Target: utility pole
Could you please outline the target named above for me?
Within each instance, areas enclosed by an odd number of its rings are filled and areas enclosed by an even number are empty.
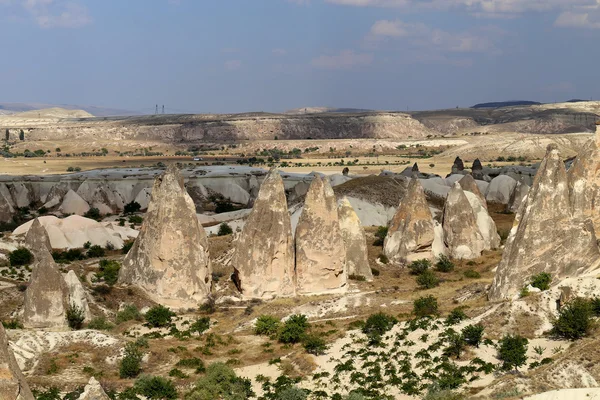
[[[162,114],[165,114],[165,107],[166,106],[162,105]]]
[[[158,113],[158,106],[156,103],[155,110],[155,115],[159,114]]]

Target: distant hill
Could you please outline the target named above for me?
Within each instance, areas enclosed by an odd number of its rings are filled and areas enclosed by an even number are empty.
[[[34,110],[57,108],[69,110],[81,110],[85,111],[93,116],[103,117],[114,116],[118,116],[141,115],[141,113],[133,111],[120,109],[91,106],[73,105],[56,104],[34,103],[0,103],[0,114],[9,114],[17,112],[33,111]]]
[[[95,117],[88,112],[84,110],[77,110],[67,109],[56,107],[51,108],[35,110],[21,112],[10,114],[10,118],[90,118]]]
[[[496,102],[480,103],[473,106],[470,108],[495,108],[515,106],[522,106],[541,105],[542,103],[531,101],[516,100],[514,101]]]
[[[283,112],[286,114],[305,114],[326,113],[358,113],[371,112],[375,110],[367,109],[345,108],[320,107],[304,107],[302,108],[298,108],[290,110]]]

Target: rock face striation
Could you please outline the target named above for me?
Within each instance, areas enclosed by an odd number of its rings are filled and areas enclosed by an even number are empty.
[[[431,246],[434,240],[434,221],[422,186],[418,179],[413,178],[409,184],[407,194],[402,200],[389,226],[387,235],[384,241],[384,253],[393,263],[401,263],[405,262],[408,255]]]
[[[64,279],[53,260],[51,255],[46,249],[41,249],[40,256],[36,255],[36,261],[32,267],[32,272],[28,288],[25,292],[23,311],[23,325],[28,328],[62,328],[66,327],[66,310],[68,306],[67,300],[69,296],[68,289]]]
[[[34,255],[38,259],[52,252],[52,248],[48,234],[46,230],[40,222],[38,218],[36,218],[27,232],[25,238],[25,245]]]
[[[508,212],[517,213],[521,204],[526,197],[530,189],[530,187],[525,183],[523,179],[522,179],[517,182],[517,184],[511,195],[508,203],[506,209]]]
[[[346,251],[340,230],[335,194],[327,178],[323,179],[318,173],[314,178],[306,195],[304,207],[295,232],[297,288],[297,294],[311,294],[343,292],[347,290],[347,280]]]
[[[344,197],[339,203],[338,208],[338,212],[340,228],[346,251],[346,259],[348,275],[357,275],[362,276],[369,281],[373,279],[372,273],[368,259],[368,252],[366,238],[364,230],[356,213],[347,198]]]
[[[235,244],[235,251],[232,261],[235,271],[234,279],[239,289],[245,297],[256,298],[271,298],[277,296],[293,296],[295,292],[295,264],[294,245],[283,180],[277,170],[271,170],[261,186],[250,214],[246,221],[242,232]]]
[[[185,190],[183,180],[175,166],[171,164],[164,173],[156,179],[152,191],[152,197],[140,233],[133,246],[125,258],[118,277],[121,283],[136,285],[146,292],[154,301],[175,308],[183,308],[194,307],[204,300],[210,292],[211,282],[211,266],[208,250],[208,241],[205,233],[196,216],[194,203]]]
[[[64,277],[65,282],[67,286],[68,294],[68,304],[76,307],[83,311],[84,317],[84,321],[90,321],[92,316],[89,307],[84,288],[79,279],[73,270],[70,270]]]
[[[85,387],[83,392],[77,400],[110,400],[110,399],[103,389],[99,382],[93,377],[91,377],[88,384]]]
[[[450,256],[457,259],[472,259],[480,256],[482,251],[486,248],[485,241],[480,231],[475,214],[467,196],[457,181],[448,194],[443,212],[443,218],[442,222],[444,237],[444,241]]]
[[[0,399],[5,400],[33,400],[35,399],[20,369],[12,351],[9,346],[8,339],[4,327],[0,323]]]
[[[514,298],[533,275],[543,272],[550,273],[555,280],[570,276],[576,276],[586,271],[600,257],[593,225],[590,220],[581,218],[572,211],[567,175],[564,164],[555,145],[550,145],[537,173],[532,187],[520,207],[510,234],[507,240],[503,256],[498,268],[488,296],[490,300],[497,300]]]

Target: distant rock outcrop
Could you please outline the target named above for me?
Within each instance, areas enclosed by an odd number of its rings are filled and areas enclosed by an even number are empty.
[[[83,392],[77,400],[110,400],[110,399],[103,389],[99,382],[93,377],[91,377],[88,384],[85,387]]]
[[[529,192],[530,188],[523,180],[519,180],[513,191],[511,195],[508,203],[506,209],[508,212],[517,213],[518,209]]]
[[[472,165],[472,175],[475,180],[484,180],[483,167],[479,158],[475,159]]]
[[[84,215],[90,208],[89,204],[80,196],[73,190],[69,190],[64,197],[61,205],[59,211],[64,214],[69,214]]]
[[[232,261],[235,272],[234,280],[244,296],[251,298],[270,298],[278,296],[291,296],[295,294],[295,265],[294,246],[283,181],[278,171],[273,169],[262,183],[252,211],[246,220],[242,233],[235,243],[235,251]]]
[[[42,225],[37,217],[35,219],[26,234],[25,239],[25,245],[34,255],[38,259],[52,252],[52,248],[51,244],[50,239],[46,230]]]
[[[449,192],[444,208],[442,223],[445,243],[452,258],[461,259],[470,259],[479,257],[486,246],[485,241],[480,231],[475,214],[467,196],[457,181]]]
[[[316,174],[306,195],[305,203],[295,233],[297,288],[297,294],[312,294],[342,292],[347,290],[347,279],[346,252],[340,229],[335,195],[328,180]]]
[[[14,207],[12,205],[10,200],[4,194],[0,192],[0,222],[8,223],[13,221],[13,217],[15,213]]]
[[[554,279],[561,279],[568,276],[576,276],[587,270],[600,256],[592,221],[573,217],[569,196],[569,188],[565,167],[556,145],[549,145],[546,154],[535,177],[533,185],[517,213],[513,227],[507,240],[504,252],[489,293],[490,300],[510,299],[516,297],[522,288],[532,276],[541,272],[550,273]]]
[[[4,327],[0,323],[0,399],[5,400],[33,400],[35,399],[20,369],[12,351],[9,346],[8,339]]]
[[[407,193],[401,201],[388,229],[387,235],[384,241],[384,253],[392,262],[399,263],[405,262],[408,255],[431,246],[434,240],[434,222],[422,185],[418,179],[412,179],[409,184]]]
[[[456,174],[461,173],[464,169],[464,163],[461,158],[457,156],[454,161],[451,172],[452,174]]]
[[[485,194],[485,197],[488,202],[493,203],[502,204],[506,205],[509,201],[512,193],[516,186],[517,182],[515,179],[507,175],[500,175],[491,180],[489,185]]]
[[[479,188],[472,175],[467,174],[462,178],[458,181],[461,187],[464,191],[468,191],[476,195],[480,200],[483,207],[487,210],[487,204],[486,200],[484,196],[479,189]]]
[[[53,260],[51,254],[42,248],[39,252],[43,255],[36,257],[36,261],[32,267],[32,272],[28,287],[25,293],[23,310],[23,325],[28,328],[61,328],[66,327],[66,313],[68,294],[68,289],[63,277]]]
[[[341,233],[343,238],[346,250],[346,259],[348,275],[357,275],[362,276],[369,281],[373,279],[372,273],[368,259],[368,251],[365,233],[359,218],[347,198],[343,198],[338,205],[338,213]]]
[[[156,178],[152,191],[152,197],[139,234],[133,246],[126,256],[119,274],[119,282],[135,285],[141,288],[156,302],[178,309],[196,306],[205,299],[210,292],[211,282],[211,266],[208,250],[208,241],[204,230],[197,220],[194,203],[185,190],[183,180],[175,166],[171,164],[164,174]]]

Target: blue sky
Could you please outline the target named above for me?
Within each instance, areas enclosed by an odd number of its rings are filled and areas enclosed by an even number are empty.
[[[472,105],[479,102],[520,99],[548,102],[579,98],[600,98],[600,0],[0,0],[0,33],[2,52],[0,59],[0,102],[33,102],[93,105],[151,112],[156,104],[165,105],[168,112],[216,112],[277,111],[306,106],[327,106],[398,110],[430,109]]]

